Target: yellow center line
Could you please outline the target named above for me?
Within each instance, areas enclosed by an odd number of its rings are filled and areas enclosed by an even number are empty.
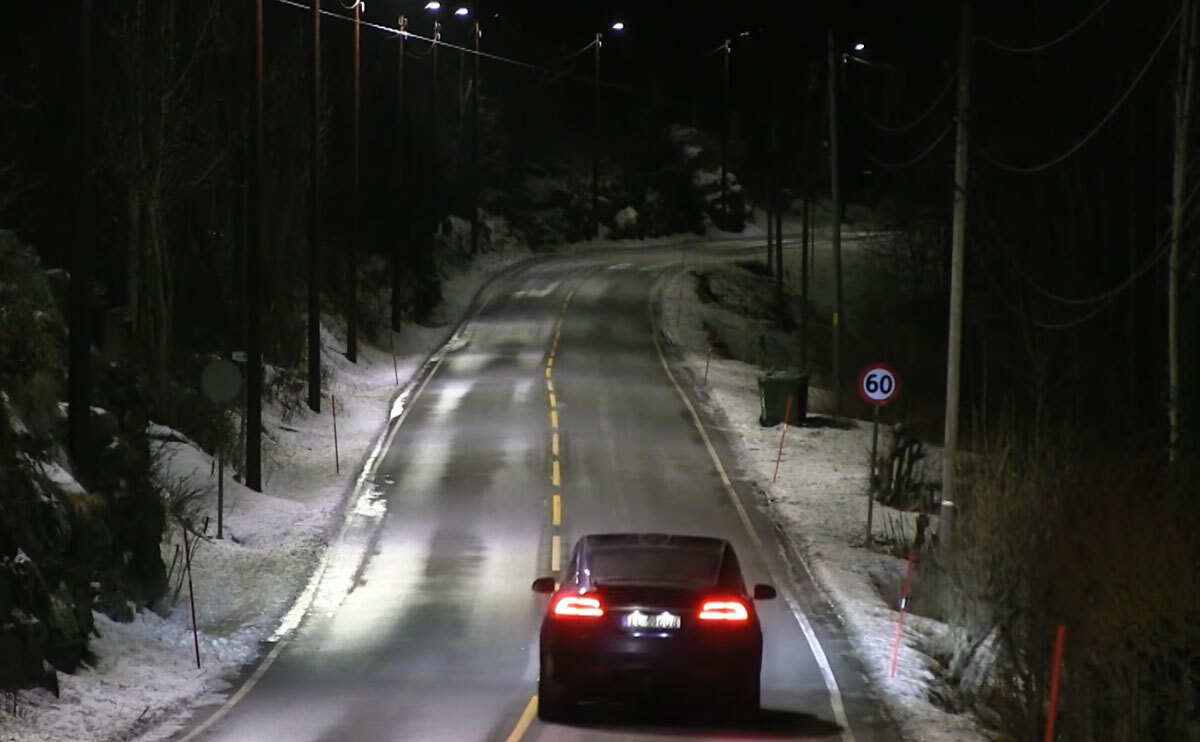
[[[554,391],[554,386],[552,381],[548,379],[547,382],[547,391],[553,393]]]
[[[547,361],[547,368],[548,370],[553,367],[554,358],[553,353],[553,351]]]
[[[559,456],[560,444],[559,434],[556,432],[552,434],[552,453],[555,457]]]
[[[551,367],[548,365],[545,370],[545,375],[547,379],[551,378]]]
[[[558,494],[554,494],[552,497],[552,525],[557,526],[561,526],[562,508],[562,497]]]
[[[551,408],[555,408],[557,405],[556,400],[556,396],[553,392],[549,392],[549,400]]]
[[[561,483],[561,473],[559,460],[555,459],[552,469],[552,485],[557,488]]]
[[[520,742],[530,727],[537,712],[537,695],[535,694],[530,699],[516,725],[505,741],[507,742]]]
[[[561,536],[557,534],[552,536],[551,549],[551,571],[557,573],[561,567]]]
[[[552,428],[556,429],[559,427],[558,420],[558,414],[556,410],[550,411],[551,423]]]

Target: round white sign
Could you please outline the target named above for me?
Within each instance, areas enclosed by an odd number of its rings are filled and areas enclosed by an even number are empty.
[[[860,375],[858,386],[860,397],[869,404],[877,406],[885,405],[891,402],[898,393],[900,384],[898,376],[894,370],[885,364],[877,363],[866,367]]]

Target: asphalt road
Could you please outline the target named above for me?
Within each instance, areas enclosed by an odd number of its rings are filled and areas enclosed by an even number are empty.
[[[429,371],[376,463],[372,486],[357,507],[364,514],[346,535],[370,546],[371,555],[346,595],[315,603],[297,630],[241,681],[235,702],[204,711],[175,739],[289,742],[400,740],[545,740],[694,738],[899,740],[872,697],[829,610],[814,597],[802,569],[790,576],[789,566],[718,430],[701,433],[654,339],[650,300],[657,280],[679,263],[679,246],[567,258],[538,263],[501,277],[482,291],[478,313]],[[590,714],[571,726],[545,725],[535,719],[536,635],[546,598],[530,592],[531,580],[564,565],[575,538],[588,531],[661,531],[719,535],[734,541],[750,582],[773,582],[791,596],[760,604],[765,640],[762,717],[741,727],[609,709]],[[690,248],[693,259],[727,259],[727,248]]]

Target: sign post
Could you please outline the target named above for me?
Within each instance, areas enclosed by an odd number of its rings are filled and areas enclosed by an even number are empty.
[[[858,393],[863,400],[874,407],[873,422],[872,449],[868,495],[866,543],[869,549],[873,541],[872,528],[874,495],[877,479],[877,453],[878,447],[879,413],[881,407],[893,401],[898,394],[900,384],[898,375],[890,366],[880,363],[874,363],[863,369],[858,378]]]
[[[208,363],[202,372],[201,385],[204,393],[214,402],[221,406],[237,397],[241,390],[242,378],[239,369],[230,361],[219,359]],[[217,511],[217,539],[223,539],[223,484],[224,474],[223,457],[219,446],[217,452],[218,485]]]

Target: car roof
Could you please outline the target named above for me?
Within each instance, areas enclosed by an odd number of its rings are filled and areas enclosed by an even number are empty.
[[[701,589],[720,584],[730,579],[726,569],[731,560],[736,564],[732,546],[726,539],[712,537],[658,533],[599,533],[582,536],[578,545],[578,562],[572,561],[573,579],[592,584],[611,584],[616,580],[630,584],[674,584],[691,589]],[[602,558],[607,564],[614,557],[630,556],[636,559],[635,554],[660,554],[664,559],[671,555],[667,561],[613,563],[608,566],[617,570],[602,576],[595,571]],[[634,571],[626,573],[626,568]]]
[[[704,536],[657,533],[599,533],[586,535],[581,538],[581,548],[584,552],[604,548],[639,547],[652,547],[675,548],[722,553],[730,544],[726,539]]]

